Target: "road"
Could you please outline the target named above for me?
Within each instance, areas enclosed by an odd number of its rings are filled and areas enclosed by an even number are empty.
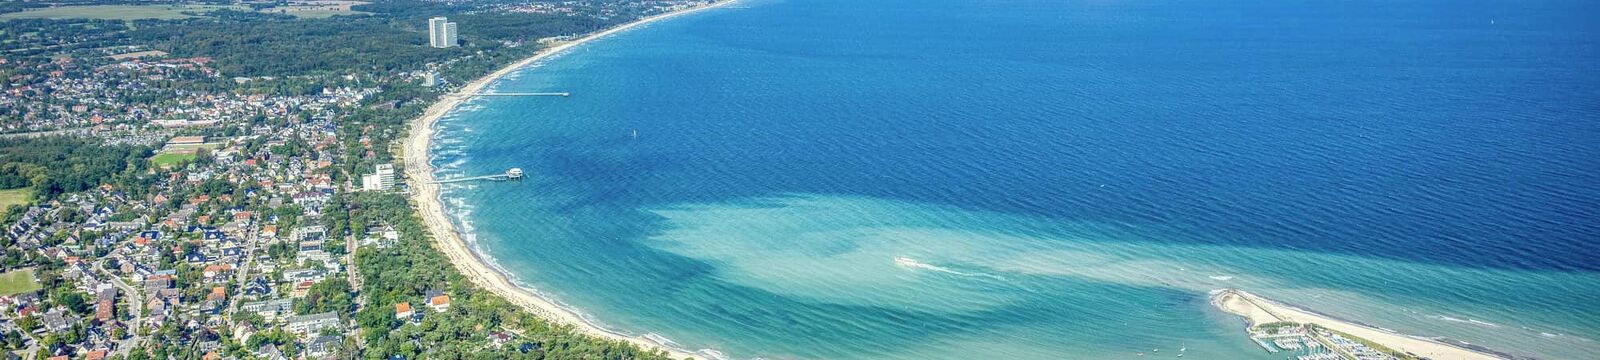
[[[243,289],[249,280],[250,271],[255,267],[256,251],[260,240],[257,235],[257,231],[254,228],[247,230],[246,240],[247,248],[241,253],[244,258],[242,266],[237,270],[235,282],[239,287],[238,291],[232,295],[228,307],[229,311],[225,312],[224,316],[230,316],[237,311],[238,307],[241,303],[243,296]]]
[[[126,283],[118,276],[103,268],[106,261],[103,257],[94,263],[94,268],[100,275],[105,277],[124,294],[123,298],[127,304],[134,319],[129,323],[128,332],[133,335],[128,339],[120,341],[117,347],[116,353],[125,354],[130,349],[136,347],[144,342],[145,337],[138,334],[138,329],[142,327],[144,314],[143,301],[144,297],[140,291]]]

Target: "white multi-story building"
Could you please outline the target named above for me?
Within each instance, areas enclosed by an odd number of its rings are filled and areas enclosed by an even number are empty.
[[[377,175],[380,186],[385,190],[393,188],[395,184],[395,173],[392,164],[379,164],[375,166],[375,175]]]
[[[428,20],[429,38],[429,42],[431,47],[439,48],[446,47],[443,36],[444,26],[448,21],[446,17],[433,17]]]
[[[456,28],[456,23],[450,22],[444,17],[434,17],[429,19],[429,34],[430,46],[436,48],[444,48],[456,46],[457,41]]]
[[[382,190],[379,180],[377,178],[376,174],[366,174],[361,177],[362,190],[369,191],[377,191]]]
[[[454,22],[448,22],[444,24],[444,29],[443,34],[445,47],[450,47],[457,46],[457,24]]]
[[[392,164],[380,164],[375,166],[375,173],[362,176],[362,186],[363,190],[380,191],[391,190],[395,184],[395,174]]]
[[[332,311],[323,313],[290,317],[286,319],[286,323],[283,329],[302,335],[315,334],[324,328],[339,328],[339,318],[337,314]]]

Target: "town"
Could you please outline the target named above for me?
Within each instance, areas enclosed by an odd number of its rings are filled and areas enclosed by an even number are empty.
[[[411,119],[443,92],[546,46],[631,19],[704,4],[699,1],[618,1],[456,3],[419,1],[334,2],[296,1],[129,5],[83,1],[28,3],[0,8],[0,94],[0,206],[5,210],[0,239],[0,358],[11,359],[380,359],[493,357],[540,358],[659,358],[665,356],[624,343],[584,336],[538,318],[466,281],[434,248],[405,195],[410,191],[392,148]],[[361,55],[294,56],[365,39]],[[353,40],[343,34],[295,32],[306,27],[371,33]],[[269,45],[247,44],[256,33],[284,37]]]

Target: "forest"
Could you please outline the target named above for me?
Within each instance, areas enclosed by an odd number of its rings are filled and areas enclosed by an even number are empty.
[[[430,62],[442,62],[465,54],[494,53],[500,48],[544,37],[585,33],[606,27],[615,21],[579,16],[492,13],[451,15],[461,26],[462,47],[432,48],[427,46],[426,21],[428,17],[449,14],[460,9],[450,5],[428,2],[395,1],[357,7],[375,14],[314,19],[228,10],[212,11],[211,16],[184,20],[136,21],[136,30],[127,32],[127,39],[181,57],[211,57],[222,74],[229,76],[281,76],[323,73],[381,73],[416,70]],[[538,50],[530,44],[522,54]]]
[[[0,189],[32,188],[34,200],[47,200],[63,193],[83,191],[103,183],[114,183],[116,178],[132,178],[145,169],[145,159],[152,151],[150,147],[121,145],[113,146],[101,146],[87,139],[67,137],[46,137],[42,138],[12,138],[0,139]]]
[[[227,76],[283,76],[313,73],[386,72],[418,68],[424,63],[442,61],[454,55],[450,49],[434,49],[426,46],[426,36],[394,26],[389,20],[377,17],[339,17],[327,19],[296,19],[289,17],[238,12],[239,16],[224,18],[198,18],[179,21],[153,22],[127,34],[133,40],[180,57],[211,57],[220,72]]]

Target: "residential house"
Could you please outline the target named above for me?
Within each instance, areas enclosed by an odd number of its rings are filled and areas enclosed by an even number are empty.
[[[313,358],[320,358],[331,357],[338,350],[340,343],[340,337],[336,336],[319,336],[306,343],[307,356]]]
[[[442,312],[448,310],[450,303],[450,299],[448,295],[441,294],[428,298],[428,305],[430,309],[436,312]]]
[[[411,317],[414,313],[414,311],[409,303],[406,302],[403,302],[395,304],[395,315],[397,319],[405,320]]]

